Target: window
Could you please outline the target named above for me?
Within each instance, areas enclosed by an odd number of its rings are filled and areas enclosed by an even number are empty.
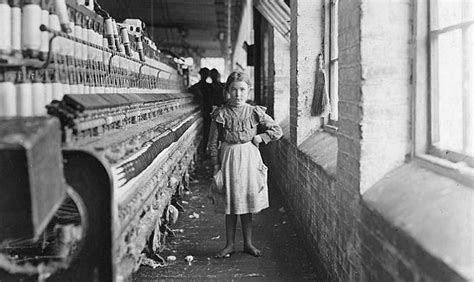
[[[474,101],[474,74],[473,70],[474,64],[474,0],[434,0],[429,2],[429,19],[430,75],[431,80],[430,87],[430,115],[428,152],[439,157],[458,163],[463,162],[474,168],[474,125],[473,121]]]
[[[326,29],[325,42],[329,43],[325,45],[325,63],[327,82],[327,87],[329,94],[331,107],[331,111],[326,122],[325,123],[326,127],[337,128],[338,112],[338,10],[338,0],[328,0],[326,3]]]

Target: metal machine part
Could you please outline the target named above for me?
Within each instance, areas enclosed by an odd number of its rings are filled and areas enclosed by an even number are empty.
[[[2,197],[0,199],[0,253],[0,280],[13,275],[19,279],[43,280],[61,269],[68,268],[81,247],[83,236],[87,231],[86,212],[84,204],[78,194],[65,183],[62,159],[60,152],[61,148],[59,123],[56,118],[13,118],[0,120],[0,176]]]

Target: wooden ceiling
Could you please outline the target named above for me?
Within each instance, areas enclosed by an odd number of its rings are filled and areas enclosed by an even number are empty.
[[[99,4],[119,22],[129,18],[141,19],[146,25],[145,30],[157,44],[158,48],[170,50],[181,56],[206,57],[225,57],[225,53],[227,41],[227,3],[231,4],[231,43],[235,42],[242,11],[244,0],[121,0],[98,0]]]

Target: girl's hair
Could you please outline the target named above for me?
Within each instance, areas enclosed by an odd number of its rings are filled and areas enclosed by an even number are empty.
[[[228,77],[224,87],[224,92],[228,92],[229,86],[230,88],[230,84],[236,81],[245,82],[249,87],[250,88],[252,84],[251,83],[250,77],[245,73],[236,71],[233,71]]]

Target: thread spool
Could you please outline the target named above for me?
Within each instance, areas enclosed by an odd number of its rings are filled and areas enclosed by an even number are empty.
[[[53,99],[53,84],[51,80],[50,73],[46,71],[44,83],[45,93],[45,105],[47,105],[51,103]],[[46,109],[45,110],[46,112]]]
[[[52,97],[53,100],[58,100],[58,101],[62,100],[64,93],[63,86],[60,79],[60,75],[59,71],[55,70],[53,73],[52,86],[53,90]]]
[[[79,12],[75,12],[74,18],[75,18],[74,32],[74,36],[79,39],[83,39],[82,36],[82,16]],[[74,57],[79,60],[82,60],[82,44],[77,42],[73,41],[74,49]]]
[[[115,42],[113,32],[113,22],[112,18],[109,17],[104,20],[104,25],[105,25],[104,29],[105,33],[105,38],[107,39],[108,47],[109,49],[114,50],[115,50]]]
[[[59,74],[60,76],[60,80],[62,85],[63,91],[59,100],[61,100],[65,94],[71,94],[71,87],[70,85],[68,72],[66,70],[62,70]]]
[[[88,42],[93,43],[91,44],[96,44],[96,36],[95,32],[93,28],[93,23],[92,19],[88,19],[86,23],[87,37]],[[89,61],[93,61],[95,58],[95,48],[90,47],[90,48],[87,49],[87,58]]]
[[[112,28],[113,36],[115,44],[116,49],[118,52],[122,52],[122,50],[120,44],[117,26],[116,22],[113,18],[112,20]]]
[[[105,89],[106,81],[104,75],[103,66],[105,65],[99,64],[99,67],[97,71],[98,75],[97,86],[97,93],[100,94],[105,93]]]
[[[68,76],[70,89],[70,93],[68,94],[78,94],[78,87],[76,79],[76,73],[74,72],[68,72]]]
[[[39,58],[44,61],[47,57],[49,49],[49,42],[50,36],[48,32],[46,31],[42,31],[40,32],[41,40],[39,49],[40,55],[39,53]],[[42,6],[41,15],[41,24],[46,25],[44,26],[49,26],[49,14],[50,6],[51,6],[49,2],[45,0],[42,0],[41,8]]]
[[[82,30],[82,39],[87,42],[90,42],[88,36],[88,31],[87,24],[89,20],[87,16],[84,15],[82,18],[82,24],[81,22]],[[81,44],[82,50],[82,60],[84,60],[84,61],[88,59],[88,53],[89,49],[87,45],[85,44]]]
[[[90,37],[91,43],[98,45],[102,45],[102,40],[100,44],[97,44],[98,40],[98,36],[95,27],[96,23],[92,20],[90,20],[90,28],[88,36],[89,39]],[[92,61],[96,61],[97,55],[98,50],[95,48],[90,48],[91,55],[91,59]]]
[[[15,58],[22,58],[22,52],[21,33],[22,29],[21,27],[22,23],[21,0],[10,0],[11,12],[11,32],[10,36],[11,40],[11,56]]]
[[[63,62],[63,58],[65,55],[62,49],[63,38],[59,36],[52,41],[51,47],[51,51],[50,49],[54,62],[55,61]],[[61,31],[61,29],[59,21],[59,17],[54,13],[54,9],[50,8],[49,20],[49,24],[50,28],[56,31]],[[49,35],[49,40],[52,36],[53,35]],[[57,58],[62,57],[59,59]]]
[[[89,19],[87,23],[88,37],[89,42],[93,44],[97,44],[97,36],[95,30],[95,23],[93,19]],[[92,47],[88,49],[88,59],[92,61],[96,60],[95,59],[96,49]]]
[[[70,23],[69,16],[65,0],[54,0],[54,8],[59,19],[62,31],[67,33],[71,33],[72,32],[72,28]]]
[[[120,53],[124,54],[125,55],[126,55],[124,45],[121,41],[121,43],[119,43],[120,49]],[[122,57],[123,60],[127,60],[126,59]]]
[[[0,57],[5,57],[9,56],[12,50],[11,38],[12,26],[12,13],[11,8],[7,0],[0,0],[0,33],[2,36],[2,40],[0,40]]]
[[[78,88],[77,84],[71,84],[69,85],[70,89],[69,87],[70,90],[68,94],[78,94]]]
[[[64,70],[60,72],[61,83],[63,84],[63,95],[69,94],[73,93],[71,91],[71,83],[72,83],[69,79],[69,72],[66,70]]]
[[[46,101],[46,95],[44,81],[44,74],[38,71],[37,70],[34,74],[34,78],[32,82],[32,95],[33,115],[36,116],[41,116],[46,115],[46,107],[45,109]]]
[[[75,42],[69,39],[66,39],[65,38],[64,43],[66,47],[66,56],[70,58],[70,60],[74,60],[75,58]],[[71,25],[72,29],[71,35],[74,36],[74,23],[72,22],[70,22],[70,27]]]
[[[41,24],[41,0],[24,0],[24,4],[22,8],[22,23],[21,25],[22,29],[21,35],[23,56],[29,58],[39,58],[39,50],[41,43],[41,32],[39,28]]]
[[[100,46],[102,46],[103,42],[103,25],[102,25],[98,22],[96,22],[94,28],[95,33],[96,37],[96,41],[95,43]],[[101,50],[95,49],[95,61],[99,61],[98,62],[102,61],[102,55]]]
[[[53,93],[53,100],[57,100],[58,101],[62,100],[62,99],[64,95],[64,87],[62,83],[58,81],[59,82],[54,82],[52,83]]]
[[[103,64],[108,65],[108,61],[110,57],[111,56],[109,52],[103,51],[102,50]],[[109,42],[108,38],[103,38],[103,47],[107,48],[109,46]]]
[[[103,46],[103,35],[101,29],[103,30],[102,26],[99,22],[95,22],[94,25],[95,40],[95,44],[100,45],[98,46]],[[94,60],[98,62],[102,61],[102,51],[98,49],[94,49],[95,53],[94,56]]]
[[[118,67],[121,68],[125,68],[126,61],[127,59],[123,57],[119,56],[118,61]],[[125,55],[124,46],[121,42],[119,45],[121,49],[121,53]]]
[[[13,117],[17,115],[16,106],[16,88],[14,82],[15,78],[14,73],[10,72],[0,73],[0,116]]]
[[[80,94],[87,94],[83,91],[85,91],[85,86],[82,84],[79,83],[75,85],[76,91],[73,93]]]
[[[15,83],[16,89],[16,100],[17,116],[26,117],[33,116],[32,84],[26,73],[25,68],[23,70],[17,73],[16,84]]]
[[[65,50],[65,54],[69,63],[72,63],[75,57],[74,55],[75,53],[74,46],[75,46],[73,41],[65,38],[63,38],[63,45]],[[74,16],[75,14],[74,10],[67,8],[67,12],[68,16],[67,17],[70,21],[68,24],[70,32],[69,33],[74,36],[75,35],[74,30],[74,24],[75,23],[70,20],[74,20]],[[60,18],[61,28],[63,28],[63,24],[61,21],[61,16]]]
[[[131,52],[129,36],[127,30],[128,29],[124,26],[121,26],[120,29],[121,38],[123,43],[125,53],[127,56],[131,56]]]
[[[144,62],[145,60],[143,44],[141,36],[137,36],[136,38],[137,44],[137,49],[139,57],[140,60]]]

